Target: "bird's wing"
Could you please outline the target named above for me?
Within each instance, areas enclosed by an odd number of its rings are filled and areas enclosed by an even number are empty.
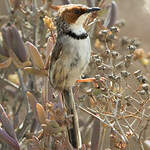
[[[61,39],[57,39],[57,41],[51,55],[50,67],[49,72],[50,82],[52,86],[56,89],[62,90],[64,88],[68,72],[69,72],[69,68],[67,66],[66,68],[65,58],[63,57],[64,55],[63,56],[64,50],[64,46],[63,46],[64,44]]]
[[[52,52],[50,62],[50,69],[53,64],[54,63],[55,63],[62,53],[63,45],[63,44],[60,39],[57,39],[57,41]]]

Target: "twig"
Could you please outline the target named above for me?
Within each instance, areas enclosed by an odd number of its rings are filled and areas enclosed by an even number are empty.
[[[136,137],[138,140],[139,138],[138,133],[137,135],[134,131],[134,130],[126,119],[124,118],[123,120],[125,121],[129,128],[133,133]]]
[[[20,68],[19,70],[18,68],[17,72],[19,79],[20,84],[22,89],[22,95],[24,100],[25,100],[27,112],[29,111],[29,107],[27,99],[26,94],[27,89],[24,83],[23,78],[21,72]],[[20,104],[16,113],[19,113],[21,107],[23,103],[23,99]]]
[[[93,114],[87,110],[80,106],[78,106],[80,110],[81,110],[87,113],[95,118],[99,120],[106,125],[112,128],[115,133],[125,142],[126,142],[126,141],[122,135],[113,127],[113,123],[112,125],[106,116],[104,120],[94,114]]]
[[[26,94],[26,90],[27,91],[26,87],[24,83],[23,78],[21,74],[21,70],[19,69],[18,68],[17,72],[19,79],[19,80],[22,90],[23,98]]]
[[[146,130],[149,124],[149,122],[150,120],[147,120],[146,124],[142,130],[140,131],[139,136],[139,141],[141,144],[141,140],[143,132]]]
[[[0,77],[0,83],[2,80],[3,83],[7,85],[7,84],[17,89],[19,89],[19,86],[8,80],[2,77]]]
[[[116,119],[115,121],[117,124],[124,138],[126,143],[128,143],[128,140],[126,136],[124,131],[120,125],[118,120]]]

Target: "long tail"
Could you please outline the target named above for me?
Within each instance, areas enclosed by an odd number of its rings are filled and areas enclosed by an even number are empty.
[[[78,117],[75,105],[74,97],[73,96],[72,89],[68,89],[70,90],[64,90],[63,92],[63,96],[67,110],[67,115],[73,115],[72,120],[72,125],[70,125],[70,127],[68,129],[68,133],[70,142],[74,148],[80,149],[82,145],[81,138],[80,129],[79,131],[79,126]]]

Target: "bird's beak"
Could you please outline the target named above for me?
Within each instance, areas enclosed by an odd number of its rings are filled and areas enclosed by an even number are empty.
[[[86,12],[87,13],[88,13],[101,10],[99,7],[91,7],[93,8],[88,8]]]

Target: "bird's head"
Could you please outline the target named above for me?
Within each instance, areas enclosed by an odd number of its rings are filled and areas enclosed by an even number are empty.
[[[90,13],[97,11],[101,10],[100,9],[99,7],[91,7],[91,8],[84,5],[78,4],[70,4],[68,5],[56,6],[55,9],[57,9],[58,13],[58,17],[62,19],[70,26],[75,25],[75,26],[79,26],[83,25],[83,24],[87,18]]]
[[[88,15],[92,12],[100,10],[100,8],[96,7],[94,7],[90,8],[84,5],[71,4],[69,5],[65,5],[62,7],[60,7],[59,11],[59,15],[69,24],[75,24],[80,25],[84,23],[87,18]]]

